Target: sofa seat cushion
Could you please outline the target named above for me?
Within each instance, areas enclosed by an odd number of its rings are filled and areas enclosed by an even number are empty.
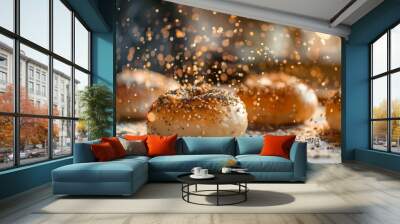
[[[53,181],[62,182],[132,182],[132,177],[140,174],[140,172],[147,172],[147,162],[139,159],[122,159],[119,160],[104,162],[79,163],[67,165],[56,169],[52,171],[53,177]]]
[[[242,168],[246,168],[251,172],[292,172],[293,170],[293,163],[289,160],[282,157],[272,156],[249,155],[239,155],[235,157],[238,160],[239,164]]]
[[[151,158],[147,156],[129,155],[131,156],[127,156],[123,158],[116,160],[114,160],[114,162],[117,161],[126,161],[128,162],[134,160],[132,161],[136,160],[146,162]]]
[[[193,167],[200,167],[208,169],[214,172],[218,171],[226,164],[228,160],[235,160],[234,156],[228,155],[204,154],[206,155],[185,155],[163,156],[155,157],[149,160],[149,170],[153,172],[157,171],[168,172],[190,172]]]

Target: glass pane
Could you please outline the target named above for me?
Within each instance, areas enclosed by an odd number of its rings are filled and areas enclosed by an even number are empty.
[[[391,75],[391,116],[400,118],[400,76],[400,72],[396,73]]]
[[[48,48],[49,44],[49,0],[34,0],[36,1],[28,0],[20,0],[20,32],[22,36],[31,41],[43,47]]]
[[[72,154],[72,121],[70,120],[53,120],[53,136],[52,134],[53,142],[53,155],[54,157],[58,157]]]
[[[393,120],[395,121],[391,121],[391,142],[392,140],[391,147],[391,151],[393,152],[400,153],[400,120]]]
[[[394,69],[400,67],[400,24],[391,30],[391,69]]]
[[[14,102],[14,90],[13,55],[13,40],[2,35],[0,35],[0,112],[13,112]]]
[[[372,47],[373,49],[372,56],[372,60],[373,76],[380,74],[387,71],[387,34],[386,34],[381,37],[375,42],[374,42]]]
[[[372,124],[372,133],[373,149],[385,151],[387,151],[387,121],[373,121]]]
[[[89,75],[80,71],[80,70],[75,69],[75,117],[79,117],[81,113],[80,101],[80,97],[81,93],[85,88],[85,87],[89,86]]]
[[[385,76],[377,79],[374,79],[372,84],[373,84],[372,102],[373,104],[373,118],[386,118],[387,116],[387,77]]]
[[[53,23],[53,51],[58,54],[70,60],[71,60],[72,42],[71,44],[72,34],[72,24],[71,20],[72,16],[72,12],[59,0],[53,0],[53,18],[54,16]]]
[[[14,24],[13,22],[14,12],[13,0],[1,0],[0,3],[0,26],[9,30],[11,31],[15,30],[13,28]]]
[[[76,17],[75,19],[75,63],[86,69],[89,69],[89,33],[86,29],[80,22]]]
[[[86,122],[82,120],[77,120],[79,121],[75,121],[75,143],[79,142],[83,142],[88,140],[88,131],[87,127]]]
[[[33,163],[38,161],[45,160],[49,158],[48,147],[48,119],[41,118],[21,117],[20,120],[20,163],[23,164]]]
[[[0,116],[0,166],[0,170],[5,168],[12,167],[14,162],[13,145],[13,118],[9,116]]]
[[[54,59],[53,62],[53,92],[52,90],[53,98],[53,114],[57,116],[72,117],[72,74],[71,76],[72,71],[71,66],[65,64],[59,61]]]
[[[37,114],[44,115],[48,114],[49,95],[48,92],[48,64],[49,58],[48,56],[21,44],[20,79],[21,84],[20,93],[20,107],[21,113],[30,114]]]

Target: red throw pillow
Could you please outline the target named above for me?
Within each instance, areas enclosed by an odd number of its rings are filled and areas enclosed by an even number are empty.
[[[91,149],[97,161],[103,162],[104,161],[109,161],[117,158],[117,155],[116,157],[115,152],[111,144],[107,142],[103,142],[98,144],[93,144],[91,145]]]
[[[101,142],[109,142],[112,147],[114,151],[117,158],[125,157],[126,156],[126,152],[123,146],[117,137],[103,137],[101,140]]]
[[[147,142],[148,150],[148,156],[152,157],[164,155],[176,155],[176,145],[177,135],[168,136],[148,135],[146,142]]]
[[[146,141],[146,140],[148,136],[146,135],[139,136],[135,135],[131,135],[127,134],[123,136],[126,140],[135,140]]]
[[[278,156],[283,157],[289,159],[290,157],[290,149],[296,138],[296,136],[294,135],[283,136],[265,135],[264,138],[264,142],[263,147],[260,153],[260,155],[265,156]]]

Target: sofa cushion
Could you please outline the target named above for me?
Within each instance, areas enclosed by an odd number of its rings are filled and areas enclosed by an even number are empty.
[[[127,140],[124,138],[119,138],[120,141],[126,151],[126,155],[138,155],[143,156],[147,155],[147,150],[145,141],[139,140]]]
[[[115,151],[110,143],[107,142],[103,142],[98,144],[93,144],[91,145],[91,149],[96,159],[96,161],[100,161],[101,162],[113,160],[118,158]]]
[[[236,137],[237,144],[236,147],[236,155],[253,154],[258,154],[260,153],[263,146],[263,136],[259,135],[260,136],[244,136]]]
[[[293,170],[293,164],[291,160],[286,159],[282,157],[272,156],[249,155],[239,155],[235,157],[238,161],[241,168],[247,168],[249,172],[292,172]]]
[[[177,149],[179,154],[191,155],[206,154],[216,154],[235,155],[235,141],[233,137],[182,137],[178,142]]]
[[[155,156],[174,155],[176,154],[176,146],[177,134],[169,136],[152,135],[148,135],[146,142],[148,147],[148,156],[155,157]]]
[[[184,155],[164,156],[154,157],[149,160],[149,170],[153,172],[155,171],[172,172],[170,171],[179,172],[190,172],[193,167],[202,167],[208,169],[213,172],[219,171],[227,162],[228,160],[235,159],[232,155],[220,155],[210,154],[208,155]]]
[[[102,162],[80,163],[72,164],[57,168],[52,172],[53,176],[53,181],[62,182],[128,182],[132,181],[132,176],[137,172],[147,172],[147,164],[144,160],[136,159],[122,159],[106,162]]]
[[[114,151],[117,158],[121,158],[126,156],[127,155],[125,150],[118,137],[104,137],[102,138],[101,139],[102,143],[104,142],[108,142],[112,147]]]
[[[287,159],[290,159],[290,149],[296,138],[296,135],[286,135],[282,136],[268,135],[268,134],[264,136],[264,144],[262,149],[260,155],[265,156],[276,156],[283,157]]]

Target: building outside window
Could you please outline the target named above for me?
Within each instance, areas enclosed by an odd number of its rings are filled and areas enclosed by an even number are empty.
[[[70,106],[79,102],[79,91],[90,84],[81,80],[90,80],[90,33],[87,27],[78,17],[72,9],[61,0],[47,0],[37,0],[33,1],[19,1],[18,13],[11,12],[15,21],[19,21],[17,29],[6,31],[0,30],[0,88],[2,83],[13,88],[0,89],[0,122],[2,126],[0,137],[0,170],[6,169],[72,155],[73,142],[87,139],[85,126],[79,125],[79,114]],[[15,66],[19,66],[19,74],[17,74],[19,88],[15,88],[14,75]],[[19,98],[14,99],[16,89],[20,91]],[[20,60],[16,62],[12,60],[16,54]],[[65,86],[79,86],[79,88],[65,88]],[[18,107],[20,111],[14,111],[14,104]],[[32,137],[33,132],[40,133]],[[12,7],[16,4],[11,0]],[[51,85],[50,79],[53,79],[53,85]],[[14,129],[20,130],[15,134]],[[57,101],[61,94],[62,99]],[[53,47],[48,43],[53,42]],[[36,13],[40,11],[40,16]],[[74,76],[79,73],[78,77]],[[18,53],[15,49],[19,49]]]
[[[0,91],[5,91],[5,90],[7,86],[7,75],[8,63],[7,56],[3,54],[0,54]]]

